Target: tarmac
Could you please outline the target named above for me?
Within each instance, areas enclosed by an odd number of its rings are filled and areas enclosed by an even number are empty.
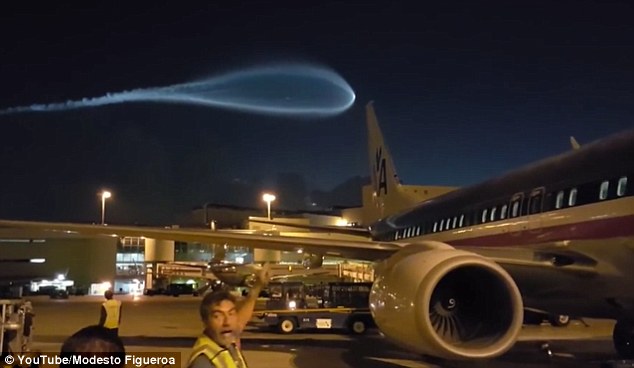
[[[531,368],[544,367],[614,367],[616,354],[612,346],[611,337],[614,321],[602,320],[572,321],[569,326],[557,328],[545,325],[524,327],[518,343],[510,352],[496,359],[478,362],[444,361],[411,353],[392,345],[375,329],[360,337],[345,334],[343,331],[320,331],[300,332],[290,335],[282,335],[269,331],[255,318],[242,336],[243,351],[250,368],[397,368],[401,367],[420,368],[453,367]],[[181,355],[180,366],[185,367],[195,339],[203,329],[198,315],[199,297],[185,296],[177,297],[160,296],[148,297],[116,296],[123,302],[121,335],[128,354],[145,353],[177,353]],[[89,296],[75,297],[65,300],[52,300],[47,297],[39,296],[27,299],[32,301],[35,314],[32,349],[37,351],[57,353],[65,339],[81,328],[98,322],[102,298]]]

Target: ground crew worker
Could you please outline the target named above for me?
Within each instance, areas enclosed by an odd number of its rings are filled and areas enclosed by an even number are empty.
[[[100,320],[99,325],[111,332],[114,336],[118,336],[118,332],[120,324],[121,318],[121,302],[113,298],[113,293],[111,290],[107,290],[104,294],[106,301],[102,304]]]
[[[240,347],[240,336],[252,316],[259,293],[268,281],[268,265],[265,268],[257,272],[255,284],[245,298],[239,301],[233,294],[226,290],[215,291],[207,294],[203,299],[200,306],[200,315],[205,327],[203,334],[199,337],[194,345],[192,353],[188,363],[188,368],[248,368]]]

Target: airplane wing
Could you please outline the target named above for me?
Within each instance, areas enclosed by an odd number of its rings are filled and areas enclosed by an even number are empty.
[[[167,228],[127,226],[109,226],[69,223],[37,222],[0,220],[0,227],[38,230],[59,233],[76,234],[94,236],[113,236],[122,237],[126,236],[145,237],[166,240],[215,244],[223,244],[288,251],[293,251],[301,248],[305,252],[323,255],[373,261],[386,258],[393,253],[401,249],[402,245],[395,243],[344,239],[340,236],[321,234],[309,234],[313,237],[303,237],[276,235],[262,235],[239,233],[227,231],[214,231],[205,229]]]
[[[507,269],[523,268],[532,269],[534,273],[540,270],[553,269],[570,274],[576,274],[580,276],[589,276],[596,275],[598,271],[597,269],[598,261],[580,252],[568,249],[564,249],[552,244],[547,243],[530,247],[507,247],[502,249],[494,247],[462,247],[460,248],[478,254],[494,261]],[[532,274],[534,278],[540,276],[537,274]]]
[[[286,251],[294,251],[301,248],[305,252],[330,256],[372,261],[384,259],[406,246],[406,243],[382,242],[362,239],[358,240],[332,234],[302,232],[299,237],[296,232],[291,235],[280,235],[274,232],[266,233],[243,232],[187,228],[164,228],[154,227],[98,225],[88,224],[0,220],[0,227],[43,231],[58,234],[62,233],[92,236],[123,236],[145,237],[166,240],[219,244]],[[471,247],[460,247],[460,249],[470,251],[485,257],[507,268],[557,269],[561,272],[574,273],[581,275],[596,274],[596,261],[581,254],[546,245],[542,247],[527,248]]]
[[[371,235],[369,230],[366,228],[359,228],[343,226],[335,226],[298,224],[279,221],[274,221],[249,219],[249,222],[272,225],[276,226],[291,227],[299,228],[322,233],[344,234],[348,235],[357,236],[361,238],[369,239]]]

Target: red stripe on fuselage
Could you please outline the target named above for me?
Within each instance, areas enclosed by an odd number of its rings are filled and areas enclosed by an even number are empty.
[[[476,237],[451,240],[447,238],[446,242],[451,245],[459,247],[462,246],[506,246],[540,244],[550,242],[569,240],[580,240],[603,239],[619,237],[630,237],[634,236],[634,215],[605,219],[592,220],[549,227],[541,227],[534,229],[521,230],[491,235]]]

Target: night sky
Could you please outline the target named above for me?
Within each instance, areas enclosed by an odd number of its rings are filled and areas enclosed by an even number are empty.
[[[569,136],[574,135],[581,144],[634,127],[634,6],[631,1],[457,2],[382,2],[378,3],[300,2],[126,2],[113,7],[111,2],[24,2],[0,5],[0,108],[94,97],[132,89],[189,82],[245,68],[276,63],[305,63],[324,66],[340,74],[355,91],[357,100],[349,110],[337,116],[305,118],[269,116],[197,106],[142,102],[49,113],[25,113],[0,116],[0,218],[89,222],[99,220],[98,190],[105,187],[114,191],[108,214],[110,223],[171,223],[181,214],[207,202],[263,207],[257,197],[263,189],[279,190],[278,178],[303,186],[294,172],[304,177],[306,194],[315,189],[330,190],[352,177],[368,175],[364,107],[372,99],[403,183],[460,186],[473,184],[535,160],[570,149]]]

